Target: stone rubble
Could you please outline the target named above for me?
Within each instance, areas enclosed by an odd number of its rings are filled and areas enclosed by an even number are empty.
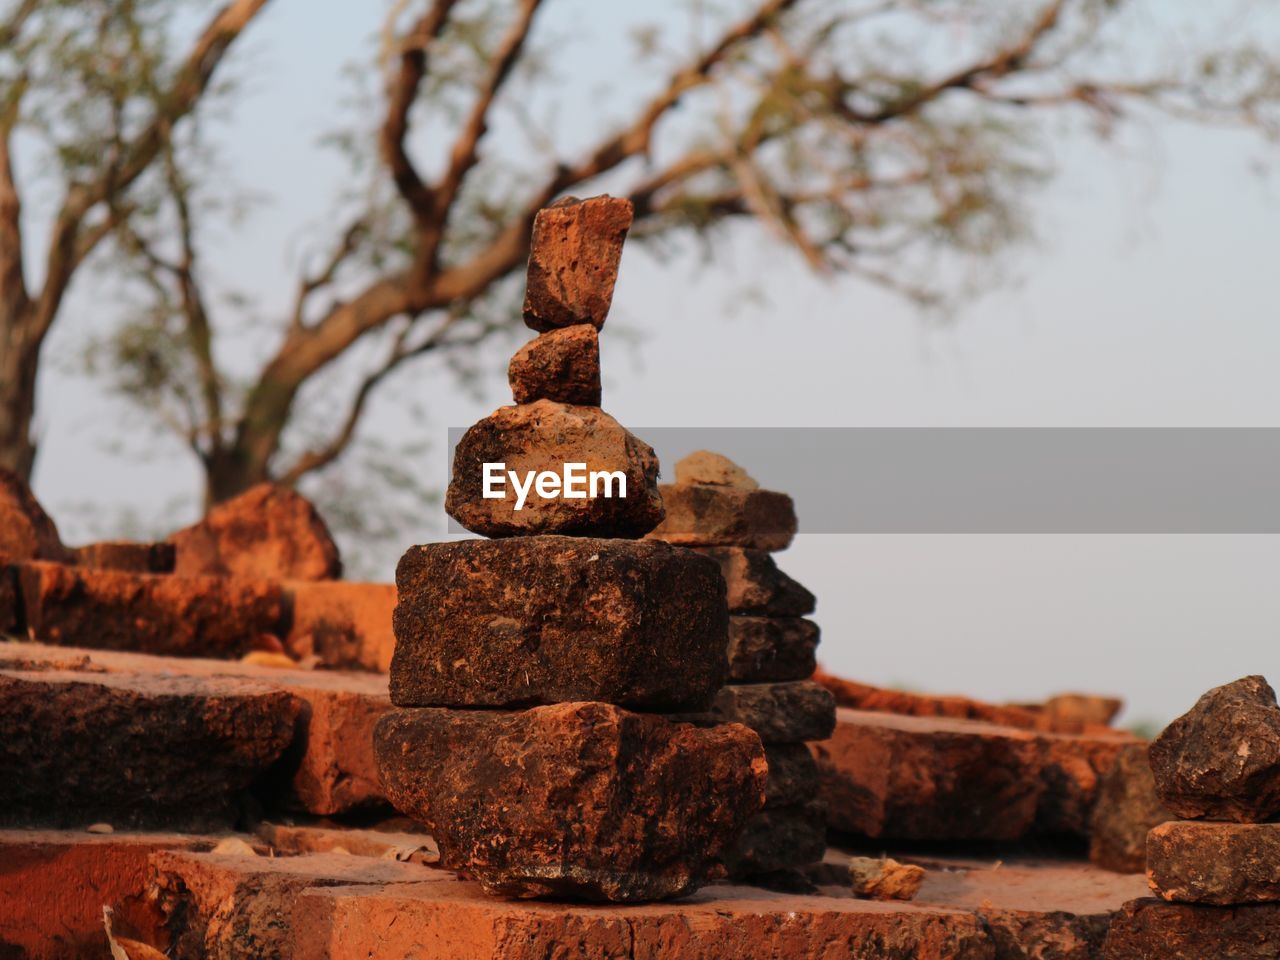
[[[686,546],[717,562],[726,585],[729,614],[729,685],[720,690],[703,722],[737,722],[752,728],[766,745],[767,756],[830,736],[835,724],[835,702],[830,692],[809,680],[815,670],[819,628],[804,617],[815,610],[814,594],[780,570],[770,553],[788,547],[796,529],[795,510],[788,495],[762,489],[746,470],[721,454],[698,450],[675,464],[676,483],[661,486],[666,518],[648,537]],[[788,763],[775,773],[771,765],[764,809],[747,827],[737,847],[725,857],[732,876],[746,878],[785,874],[820,859],[826,847],[826,823],[816,766]],[[781,782],[772,791],[768,784],[776,778]]]

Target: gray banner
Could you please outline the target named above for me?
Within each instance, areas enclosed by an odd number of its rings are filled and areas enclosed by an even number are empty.
[[[738,462],[766,488],[784,491],[794,497],[802,533],[1145,533],[1196,534],[1280,533],[1280,428],[956,428],[666,428],[631,429],[658,451],[666,483],[674,478],[674,462],[696,449],[712,450]],[[451,428],[449,438],[451,452],[464,430]],[[462,531],[450,520],[450,531]]]

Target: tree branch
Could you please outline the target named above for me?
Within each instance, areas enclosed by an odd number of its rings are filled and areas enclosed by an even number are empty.
[[[17,188],[11,157],[11,137],[19,106],[16,101],[9,105],[4,115],[0,117],[0,306],[16,315],[25,312],[30,301],[25,280],[25,264],[22,241],[21,216],[21,200]]]
[[[41,5],[42,0],[23,0],[4,23],[0,25],[0,48],[11,46],[18,38],[25,24]]]
[[[431,6],[402,40],[399,58],[399,69],[388,88],[388,111],[380,135],[381,154],[390,171],[397,189],[420,226],[428,223],[432,212],[431,193],[422,180],[406,150],[405,143],[409,128],[409,117],[421,83],[427,72],[428,48],[444,29],[457,0],[433,0]]]
[[[123,193],[145,172],[164,146],[176,121],[190,112],[200,100],[229,47],[269,0],[231,0],[211,21],[196,42],[171,87],[162,98],[150,123],[130,142],[123,145],[120,157],[96,180],[71,186],[54,223],[47,256],[44,287],[39,297],[36,314],[36,329],[43,335],[52,323],[78,261],[76,255],[78,238],[84,218],[93,207]]]

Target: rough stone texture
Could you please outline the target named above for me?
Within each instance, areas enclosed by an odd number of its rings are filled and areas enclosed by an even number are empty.
[[[728,487],[747,491],[759,489],[759,484],[741,467],[728,458],[722,455],[700,449],[688,455],[675,464],[675,482],[680,485],[691,484],[699,484]]]
[[[1098,866],[1118,872],[1141,873],[1146,869],[1146,836],[1152,828],[1175,817],[1159,802],[1148,758],[1148,744],[1143,741],[1123,746],[1109,771],[1100,780],[1097,797],[1089,824],[1090,860]]]
[[[77,547],[74,551],[76,564],[85,567],[101,569],[111,569],[137,573],[170,573],[175,570],[176,550],[173,544],[125,541],[108,541]]]
[[[819,668],[812,679],[832,692],[838,705],[853,709],[922,717],[943,717],[978,720],[1025,729],[1038,729],[1039,721],[1036,711],[1030,708],[989,704],[960,696],[931,695],[881,688],[835,676]]]
[[[639,537],[653,529],[664,515],[657,483],[658,462],[653,450],[600,409],[541,400],[527,405],[503,407],[471,427],[454,450],[453,472],[446,498],[446,511],[461,525],[478,534],[494,537],[558,534],[582,536]],[[546,471],[562,476],[566,463],[585,463],[584,498],[542,497],[531,487],[520,511],[515,509],[519,499],[510,480],[499,488],[504,497],[484,499],[484,463],[502,463],[521,478]],[[611,489],[602,485],[597,496],[590,496],[589,474],[600,471],[622,473],[625,480],[625,498],[618,478],[613,481],[612,496],[604,496]]]
[[[765,551],[732,547],[715,548],[699,548],[698,552],[715,559],[719,565],[727,587],[727,601],[730,612],[734,614],[777,617],[797,617],[813,613],[817,600],[810,591],[779,569],[770,554]]]
[[[820,634],[819,629],[813,621],[797,618],[774,618],[747,616],[730,616],[729,621],[729,678],[735,682],[770,682],[808,679],[813,673],[816,665],[815,656]]]
[[[766,808],[779,807],[800,804],[818,796],[820,783],[816,763],[807,746],[803,743],[787,744],[778,743],[766,745],[766,758],[768,766],[765,799]]]
[[[238,657],[250,650],[261,635],[279,632],[284,605],[280,586],[270,581],[125,573],[121,571],[85,569],[44,562],[23,564],[19,573],[28,634],[34,639],[51,644],[185,656]]]
[[[212,838],[161,833],[96,835],[77,831],[22,831],[0,831],[0,957],[51,960],[111,960],[103,923],[103,905],[113,906],[113,926],[117,933],[149,940],[159,932],[159,917],[135,895],[145,887],[150,854],[162,849],[207,849],[215,842]]]
[[[177,550],[175,572],[181,575],[205,575],[318,580],[338,578],[342,573],[338,549],[325,523],[309,500],[292,489],[264,483],[212,508],[203,520],[168,537]]]
[[[469,540],[412,547],[402,558],[396,571],[400,602],[395,613],[396,648],[391,671],[392,701],[401,706],[491,706],[595,700],[656,709],[703,709],[727,674],[727,623],[722,582],[714,563],[692,552],[653,542],[563,537],[529,537],[497,541]]]
[[[294,960],[340,960],[367,956],[370,944],[378,943],[378,956],[413,957],[417,960],[682,960],[759,960],[763,958],[857,958],[861,960],[996,960],[994,951],[978,920],[969,913],[942,908],[772,893],[755,888],[715,885],[677,903],[645,906],[595,906],[552,903],[495,901],[485,897],[474,883],[421,883],[375,888],[310,888],[298,898],[294,926],[308,934],[295,945]]]
[[[9,643],[0,648],[0,669],[32,671],[61,671],[94,674],[150,675],[161,678],[183,676],[216,684],[232,679],[251,682],[263,690],[282,691],[297,701],[298,717],[292,743],[267,780],[257,785],[259,793],[271,805],[327,816],[385,804],[372,751],[372,736],[377,720],[390,709],[386,677],[367,673],[294,670],[192,658],[167,658],[131,653],[56,647],[30,643]]]
[[[1180,817],[1190,819],[1204,817],[1242,822],[1260,822],[1280,814],[1280,712],[1274,692],[1262,676],[1249,676],[1205,693],[1190,711],[1172,722],[1150,746],[1150,760],[1158,795],[1165,806]]]
[[[1119,733],[1107,738],[1039,733],[968,720],[916,717],[840,709],[833,737],[812,747],[818,764],[830,827],[852,835],[910,840],[1008,841],[1035,834],[1060,833],[1084,834],[1100,774],[1105,773],[1129,738]]]
[[[521,897],[551,896],[616,901],[646,900],[681,896],[696,889],[747,821],[763,805],[766,762],[759,741],[750,731],[730,724],[706,730],[600,703],[567,703],[516,712],[415,709],[395,711],[378,723],[374,746],[388,797],[398,809],[426,824],[439,845],[442,864],[475,877],[490,893]]]
[[[924,868],[918,865],[901,863],[891,858],[853,857],[849,864],[849,874],[852,890],[856,896],[878,900],[911,900],[918,894],[926,875]]]
[[[1166,903],[1157,899],[1140,899],[1127,903],[1113,918],[1102,955],[1103,960],[1273,960],[1280,955],[1280,904],[1265,904],[1231,907],[1220,907]]]
[[[73,555],[63,544],[53,521],[45,512],[27,485],[17,474],[6,468],[0,466],[0,560],[17,561],[43,559],[70,563]]]
[[[0,635],[17,633],[20,627],[19,604],[19,593],[16,568],[0,563]]]
[[[302,891],[317,886],[384,885],[422,880],[422,868],[415,864],[334,853],[275,858],[242,854],[159,852],[152,856],[148,898],[157,904],[164,919],[172,955],[220,960],[290,957],[298,932],[294,927],[294,905]]]
[[[66,826],[105,822],[117,827],[203,826],[230,821],[238,795],[280,758],[293,737],[299,707],[293,697],[246,680],[52,671],[29,673],[0,672],[0,728],[6,732],[0,744],[0,819],[9,824]]]
[[[1098,728],[1109,727],[1124,705],[1123,699],[1087,694],[1060,694],[1049,698],[1040,709],[1041,717],[1039,728],[1061,733],[1085,733]]]
[[[741,723],[756,731],[764,743],[797,743],[824,739],[831,735],[835,722],[835,704],[829,693],[821,687],[808,681],[730,685],[722,688],[716,696],[708,715],[711,723]],[[689,718],[695,722],[707,722],[696,718]]]
[[[257,837],[269,846],[275,855],[295,856],[312,853],[342,853],[357,856],[433,865],[439,862],[439,852],[434,840],[426,833],[389,830],[381,823],[374,829],[270,823],[262,823],[256,830]],[[421,826],[406,819],[402,823],[422,831]]]
[[[1244,824],[1197,821],[1170,821],[1151,829],[1147,842],[1147,873],[1153,891],[1164,900],[1221,905],[1280,902],[1280,823]]]
[[[535,330],[544,331],[580,324],[589,324],[598,329],[603,326],[610,308],[624,241],[632,223],[633,209],[630,200],[605,195],[584,200],[570,197],[538,212],[534,220],[523,314],[526,325]]]
[[[283,645],[291,656],[302,661],[314,656],[325,667],[388,672],[395,645],[391,621],[398,596],[394,584],[335,581],[289,581],[283,585],[290,626]]]
[[[798,867],[821,860],[826,848],[825,810],[821,802],[811,798],[808,802],[790,806],[766,807],[748,821],[741,835],[722,858],[731,877],[742,878],[773,873],[787,868]]]
[[[766,490],[745,490],[701,484],[679,485],[662,484],[659,489],[667,517],[649,534],[652,538],[686,546],[737,546],[769,551],[780,551],[789,546],[797,529],[793,500],[787,494]]]
[[[525,404],[544,399],[566,404],[599,407],[602,395],[598,335],[594,326],[576,325],[542,334],[524,345],[513,355],[508,368],[508,379],[516,404]]]

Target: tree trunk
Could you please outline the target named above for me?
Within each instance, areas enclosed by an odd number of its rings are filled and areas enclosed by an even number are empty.
[[[205,461],[205,510],[216,504],[235,497],[257,484],[271,480],[266,463],[251,457],[234,448],[216,453]]]
[[[0,306],[0,466],[8,467],[29,483],[37,450],[30,432],[35,403],[36,375],[42,338],[36,336],[30,309],[12,306]]]

